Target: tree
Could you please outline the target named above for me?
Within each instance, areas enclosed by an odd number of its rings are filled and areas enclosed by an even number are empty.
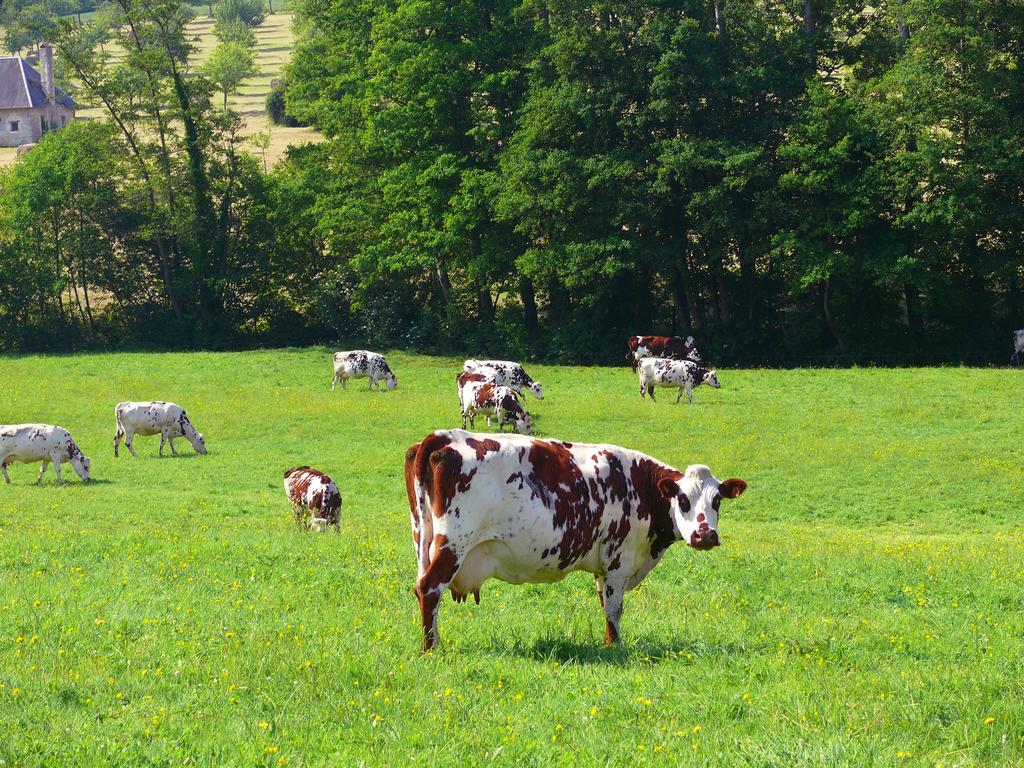
[[[227,24],[233,22],[240,22],[252,28],[260,26],[265,18],[262,0],[218,0],[213,7],[213,14],[218,24]]]
[[[251,50],[234,42],[219,43],[212,51],[208,59],[203,66],[203,72],[223,95],[223,109],[227,112],[227,102],[229,94],[234,93],[245,78],[258,74],[259,70]]]

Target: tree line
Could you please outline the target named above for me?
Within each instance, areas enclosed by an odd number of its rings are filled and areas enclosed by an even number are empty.
[[[686,0],[585,2],[581,0],[303,0],[296,8],[297,45],[287,72],[286,111],[324,133],[323,143],[296,148],[267,173],[244,146],[237,116],[219,107],[211,74],[189,69],[184,6],[174,0],[117,0],[100,21],[84,25],[64,20],[50,28],[62,72],[82,96],[104,106],[107,118],[50,135],[0,180],[0,345],[27,349],[60,343],[213,346],[348,340],[374,345],[598,363],[622,360],[624,336],[640,332],[693,333],[706,357],[725,364],[1000,362],[1009,356],[1009,332],[1024,325],[1022,258],[1024,151],[1024,3],[1019,0]],[[122,62],[109,57],[110,41],[128,53]]]

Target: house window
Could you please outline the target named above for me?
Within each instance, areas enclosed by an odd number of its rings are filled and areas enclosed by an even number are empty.
[[[18,133],[20,129],[20,122],[16,120],[10,120],[10,133]]]

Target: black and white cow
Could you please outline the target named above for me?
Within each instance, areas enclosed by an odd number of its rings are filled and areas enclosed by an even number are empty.
[[[462,424],[465,429],[467,420],[474,428],[476,415],[485,415],[489,426],[491,416],[495,417],[499,430],[503,430],[506,423],[511,422],[518,433],[527,434],[532,430],[532,416],[524,410],[511,387],[495,385],[492,381],[468,381],[464,383],[460,390],[460,402],[462,414]],[[475,377],[480,374],[464,373],[459,377]]]
[[[721,544],[717,530],[721,500],[739,497],[747,484],[736,477],[720,482],[705,465],[692,465],[681,471],[639,452],[612,445],[571,443],[512,435],[480,435],[460,430],[434,432],[406,452],[405,476],[418,569],[417,588],[426,650],[438,643],[437,617],[440,600],[447,589],[458,603],[472,593],[478,603],[481,586],[490,577],[516,584],[557,582],[573,571],[593,572],[606,620],[605,643],[617,642],[624,595],[640,583],[661,560],[668,547],[679,540],[698,550],[709,550]]]
[[[1010,358],[1012,362],[1019,364],[1019,357],[1021,352],[1024,351],[1024,329],[1013,331],[1013,353]]]
[[[337,486],[331,478],[324,473],[307,466],[290,468],[284,474],[284,486],[293,510],[293,516],[296,522],[320,532],[330,525],[337,526],[339,521],[342,498]]]
[[[528,391],[539,400],[543,399],[543,393],[541,385],[529,376],[521,364],[512,361],[492,360],[481,360],[469,359],[464,362],[464,371],[474,373],[480,373],[487,376],[497,385],[510,387],[521,395],[524,389]]]
[[[713,388],[720,388],[720,383],[714,370],[708,370],[699,364],[689,360],[675,360],[663,358],[644,358],[639,361],[638,370],[641,399],[647,394],[655,401],[654,391],[655,387],[678,388],[677,404],[685,391],[691,405],[693,403],[692,391],[695,387],[705,384]]]
[[[144,436],[160,434],[161,438],[159,453],[161,457],[165,444],[169,443],[172,454],[176,454],[174,440],[179,437],[184,437],[200,455],[207,454],[204,436],[195,429],[183,408],[175,403],[160,401],[144,401],[140,402],[121,402],[115,408],[116,430],[114,440],[114,453],[118,457],[121,438],[133,457],[138,455],[133,446],[133,439],[136,434]]]
[[[389,367],[384,357],[377,353],[364,350],[336,352],[333,357],[334,378],[332,384],[333,391],[339,381],[345,389],[348,379],[369,378],[368,389],[372,389],[376,385],[379,391],[381,381],[385,382],[389,390],[394,390],[397,385],[397,379]]]
[[[82,452],[68,431],[62,427],[44,424],[0,425],[0,469],[7,484],[11,482],[7,469],[9,465],[15,462],[26,463],[43,462],[36,482],[42,480],[48,466],[52,462],[59,483],[64,484],[61,474],[61,462],[69,462],[76,473],[85,483],[90,480],[91,461]]]

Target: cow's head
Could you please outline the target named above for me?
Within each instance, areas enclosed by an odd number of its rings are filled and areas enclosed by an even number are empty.
[[[516,431],[520,434],[531,434],[533,422],[532,417],[528,412],[523,411],[519,414],[516,414],[515,419]]]
[[[540,383],[536,381],[531,381],[526,388],[536,399],[541,400],[543,399],[543,393],[542,388]]]
[[[709,370],[704,372],[700,382],[713,388],[720,388],[720,384],[715,370]]]
[[[206,455],[207,451],[203,434],[193,430],[190,430],[191,434],[186,434],[186,437],[196,452],[202,455]]]
[[[694,549],[707,550],[720,545],[717,529],[719,517],[719,506],[723,498],[736,498],[746,490],[746,482],[738,478],[731,478],[724,481],[717,480],[706,465],[690,465],[681,478],[664,477],[658,481],[658,490],[670,505],[670,512],[676,532],[676,538],[687,542]]]
[[[80,453],[71,459],[72,466],[78,476],[85,482],[89,482],[91,478],[91,458]]]

